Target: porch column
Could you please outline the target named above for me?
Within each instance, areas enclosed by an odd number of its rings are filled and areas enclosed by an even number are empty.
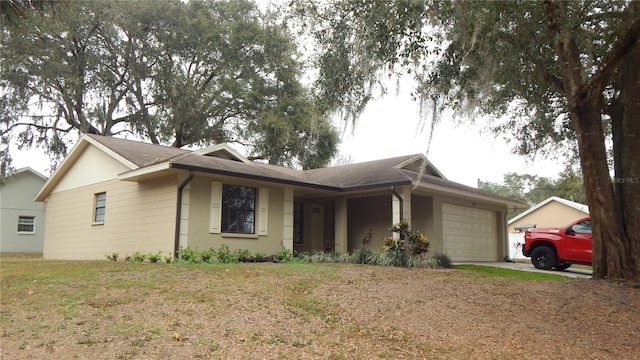
[[[283,233],[282,246],[288,250],[293,251],[293,235],[294,201],[294,189],[289,187],[284,189],[284,194],[283,229]]]
[[[346,253],[348,250],[348,239],[347,216],[347,198],[340,198],[335,200],[335,251],[339,253]]]
[[[392,193],[392,215],[393,225],[405,219],[411,228],[411,187],[409,186],[397,187],[396,190],[402,198],[402,215],[404,219],[400,219],[400,207],[401,201]]]

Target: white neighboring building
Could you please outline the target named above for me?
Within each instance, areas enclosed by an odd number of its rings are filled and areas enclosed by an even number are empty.
[[[26,167],[19,169],[4,180],[4,185],[0,187],[0,253],[43,253],[45,219],[45,204],[33,200],[47,180],[45,176],[30,168]]]

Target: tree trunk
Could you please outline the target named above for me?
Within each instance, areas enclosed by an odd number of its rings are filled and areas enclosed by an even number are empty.
[[[592,222],[593,242],[593,277],[600,278],[638,280],[638,269],[635,263],[629,240],[623,228],[623,213],[616,205],[616,199],[609,171],[606,154],[605,141],[601,112],[603,83],[589,83],[589,78],[580,61],[580,52],[569,28],[565,26],[568,22],[565,3],[558,1],[545,1],[543,5],[552,42],[558,56],[564,89],[568,102],[568,109],[577,137],[585,190]]]
[[[624,230],[629,240],[632,253],[636,263],[636,271],[640,274],[640,161],[638,157],[640,153],[640,66],[640,43],[637,43],[633,50],[624,58],[621,75],[621,84],[618,111],[612,115],[612,123],[615,171],[614,182],[618,206],[622,214]]]

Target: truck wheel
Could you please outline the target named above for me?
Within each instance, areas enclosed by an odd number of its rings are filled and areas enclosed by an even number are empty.
[[[568,269],[571,265],[571,263],[568,263],[564,262],[562,263],[556,264],[554,267],[555,270],[564,270]]]
[[[541,246],[536,248],[532,251],[531,258],[532,263],[535,268],[541,269],[548,270],[556,266],[556,255],[554,250],[546,246]]]

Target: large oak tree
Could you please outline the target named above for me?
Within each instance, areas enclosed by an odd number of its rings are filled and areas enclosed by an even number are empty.
[[[561,151],[577,153],[583,174],[585,190],[592,217],[594,278],[639,280],[640,276],[640,72],[640,1],[533,1],[487,2],[388,0],[370,1],[331,0],[322,2],[293,0],[290,9],[302,31],[311,33],[319,52],[315,59],[318,70],[318,95],[329,109],[341,109],[356,117],[387,74],[412,74],[416,81],[415,96],[437,114],[444,109],[452,109],[472,122],[479,115],[491,116],[493,130],[517,139],[516,152],[531,156]]]
[[[336,152],[339,138],[329,119],[318,110],[309,91],[301,85],[302,66],[293,36],[270,14],[264,13],[250,0],[194,0],[187,2],[173,0],[101,1],[67,1],[60,10],[62,16],[51,16],[46,7],[39,12],[29,13],[29,2],[24,2],[18,26],[10,24],[3,27],[2,76],[0,80],[3,111],[0,120],[0,134],[5,142],[15,141],[22,146],[42,146],[55,159],[66,154],[68,144],[81,133],[132,136],[155,143],[181,147],[233,141],[245,145],[252,157],[275,163],[309,167],[327,164]],[[282,131],[277,137],[271,136],[269,130],[276,127]],[[310,115],[308,121],[299,121],[301,112]]]

